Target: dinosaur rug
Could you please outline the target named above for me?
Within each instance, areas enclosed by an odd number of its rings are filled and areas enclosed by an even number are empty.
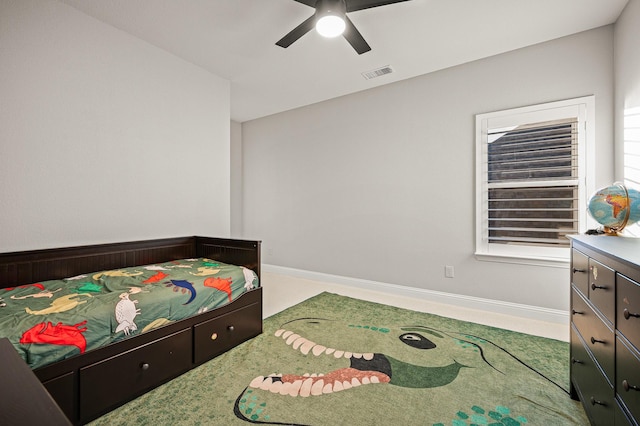
[[[569,347],[568,343],[359,300],[328,293],[322,293],[265,320],[263,334],[96,420],[95,425],[132,424],[211,425],[275,424],[284,425],[431,425],[586,425],[588,421],[580,404],[569,397]]]

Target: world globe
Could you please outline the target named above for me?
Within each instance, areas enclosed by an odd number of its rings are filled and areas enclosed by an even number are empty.
[[[588,205],[588,210],[591,216],[599,223],[603,225],[605,233],[616,234],[627,226],[640,221],[640,192],[636,190],[628,188],[619,182],[612,185],[598,190],[590,199]]]

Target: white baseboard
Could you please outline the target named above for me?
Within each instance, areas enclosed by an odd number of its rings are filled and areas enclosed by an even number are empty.
[[[263,264],[262,271],[278,274],[297,277],[310,280],[341,285],[416,299],[493,313],[508,315],[528,319],[561,324],[569,324],[569,312],[565,311],[502,301],[436,291],[387,283],[334,275],[285,267],[275,265]]]

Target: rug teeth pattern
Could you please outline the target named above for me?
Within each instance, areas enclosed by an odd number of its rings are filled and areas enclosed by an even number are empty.
[[[171,424],[176,425],[240,425],[255,422],[271,424],[326,425],[385,425],[401,423],[405,425],[585,425],[588,421],[580,404],[569,398],[569,348],[567,343],[359,300],[324,292],[265,320],[263,334],[96,420],[95,425]],[[355,385],[351,378],[336,392],[333,373],[368,376],[372,373],[390,377],[388,382]],[[286,389],[284,384],[297,381],[308,382],[303,392]],[[333,384],[331,392],[324,392],[328,381]],[[299,335],[287,345],[287,339],[295,334]]]

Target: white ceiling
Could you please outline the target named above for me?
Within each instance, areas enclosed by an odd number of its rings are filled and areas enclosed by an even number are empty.
[[[241,122],[428,73],[445,68],[609,24],[614,23],[629,0],[415,0],[349,13],[350,18],[373,49],[359,56],[343,38],[325,39],[311,31],[286,49],[274,45],[278,40],[312,14],[314,9],[291,0],[59,0],[91,16],[133,35],[226,79],[231,82],[231,119]],[[387,65],[394,69],[393,73],[368,81],[360,74]]]

